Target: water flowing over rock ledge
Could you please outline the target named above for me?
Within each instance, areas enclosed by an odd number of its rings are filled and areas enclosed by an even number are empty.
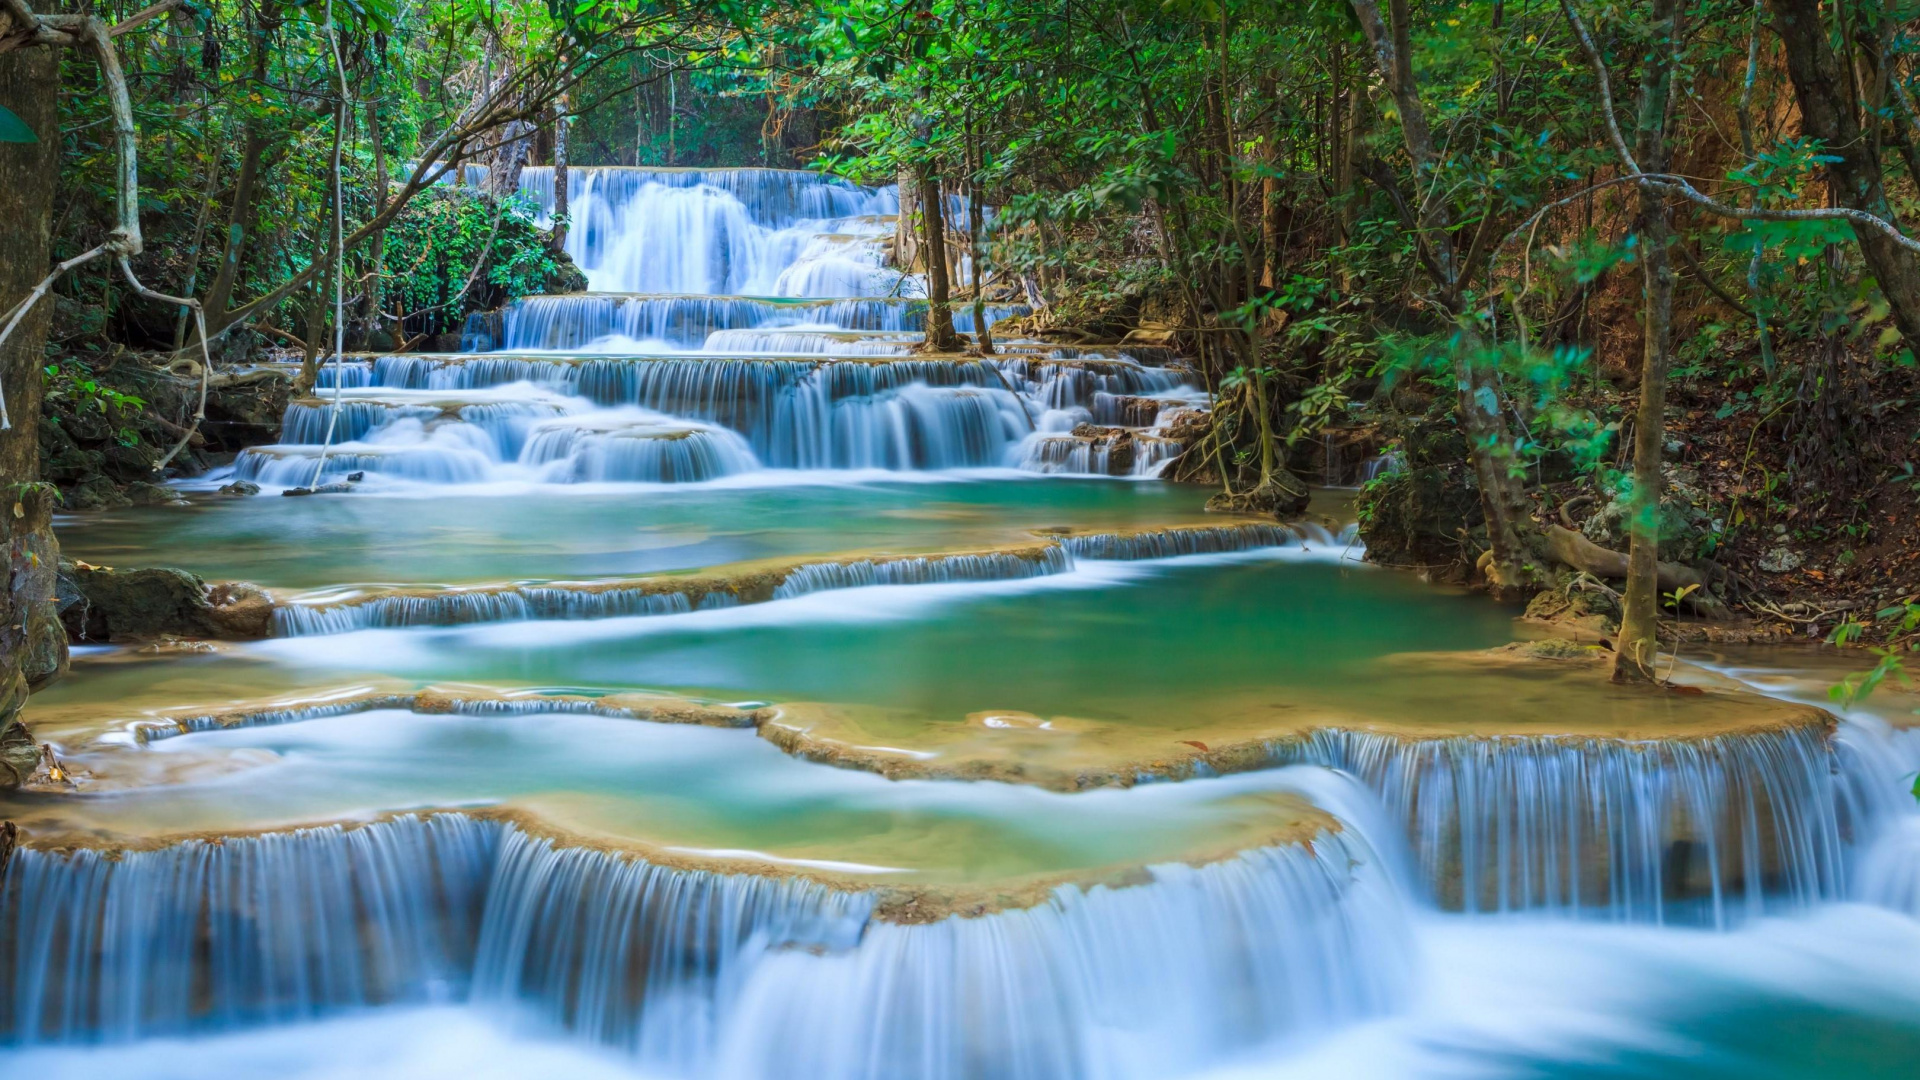
[[[795,1061],[856,1076],[1076,1075],[1090,1068],[1087,1024],[1115,1022],[1168,1035],[1162,1045],[1188,1066],[1279,1035],[1310,1035],[1394,1005],[1411,967],[1404,912],[1365,841],[1339,829],[1214,860],[1133,871],[1132,887],[1063,885],[965,918],[939,896],[836,889],[797,874],[720,872],[559,842],[503,820],[466,814],[433,815],[184,844],[131,854],[22,852],[0,901],[0,983],[11,991],[0,1021],[9,1042],[120,1039],[297,1019],[357,1006],[404,1001],[519,1000],[586,1039],[622,1047],[661,1069],[724,1076],[790,1076]]]
[[[1798,907],[1847,893],[1846,842],[1876,840],[1898,812],[1890,807],[1846,808],[1853,791],[1877,788],[1853,777],[1859,754],[1838,759],[1845,786],[1834,784],[1833,720],[1816,709],[1733,695],[1707,695],[1693,732],[1634,739],[1599,732],[1531,735],[1356,727],[1353,717],[1295,715],[1280,729],[1258,714],[1187,725],[1206,740],[1176,738],[1186,731],[1062,718],[983,714],[962,725],[934,725],[917,740],[870,731],[858,717],[832,705],[722,706],[647,695],[503,694],[469,687],[404,694],[370,692],[339,700],[142,721],[132,729],[141,742],[228,727],[292,723],[379,709],[478,716],[577,713],[646,721],[754,729],[785,753],[817,764],[873,772],[891,779],[1001,781],[1068,792],[1309,764],[1349,772],[1380,800],[1390,827],[1416,852],[1416,878],[1442,908],[1476,911],[1552,910],[1633,921],[1734,922],[1775,907]],[[1896,829],[1874,875],[1891,896],[1910,867]],[[1745,709],[1745,724],[1728,718]]]
[[[328,374],[325,387],[287,407],[281,444],[248,448],[234,463],[238,479],[278,486],[311,485],[316,473],[339,478],[357,471],[434,484],[469,484],[506,477],[557,483],[600,482],[692,483],[769,468],[922,470],[1005,467],[1037,472],[1150,477],[1179,451],[1179,443],[1164,436],[1165,424],[1206,405],[1207,394],[1188,384],[1189,370],[1061,349],[985,357],[901,357],[898,340],[841,343],[836,331],[715,331],[727,347],[805,344],[804,355],[633,352],[636,343],[621,338],[601,354],[387,354]]]
[[[480,716],[543,713],[581,714],[664,723],[687,723],[718,727],[753,728],[770,711],[694,702],[685,699],[634,693],[617,693],[595,696],[533,692],[510,694],[471,688],[447,688],[406,693],[360,692],[321,702],[290,703],[272,707],[242,708],[135,722],[130,728],[136,741],[142,743],[194,733],[231,728],[287,724],[383,709],[402,709],[420,713]]]
[[[521,583],[448,589],[348,589],[345,596],[295,598],[275,606],[272,623],[277,636],[301,636],[380,628],[443,626],[538,619],[587,619],[674,614],[791,598],[827,590],[872,586],[1018,580],[1068,572],[1076,559],[1147,560],[1307,544],[1332,547],[1340,541],[1314,526],[1235,523],[1117,532],[1066,534],[1037,543],[990,550],[887,557],[857,555],[694,576],[658,577],[634,581]]]

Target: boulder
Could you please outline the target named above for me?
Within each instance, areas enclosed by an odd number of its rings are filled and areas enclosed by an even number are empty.
[[[187,500],[176,490],[165,486],[144,481],[134,481],[126,486],[123,492],[124,496],[135,506],[153,506],[184,505]]]
[[[262,590],[247,583],[226,583],[210,586],[194,574],[175,568],[109,569],[62,561],[58,585],[61,621],[73,641],[116,643],[174,637],[197,638],[254,638],[267,636],[271,630],[272,599]]]

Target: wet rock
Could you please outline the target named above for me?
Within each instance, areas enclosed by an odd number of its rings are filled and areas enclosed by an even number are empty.
[[[186,499],[177,491],[168,487],[143,481],[136,481],[127,485],[122,494],[135,506],[152,506],[185,505]]]
[[[1133,395],[1113,395],[1108,404],[1114,423],[1127,427],[1144,428],[1154,424],[1165,402],[1155,398]]]
[[[96,474],[67,490],[64,499],[66,509],[76,511],[90,511],[122,508],[132,504],[108,477]]]
[[[1501,648],[1500,652],[1520,659],[1555,661],[1591,661],[1605,659],[1607,651],[1596,646],[1562,638],[1548,638],[1534,641],[1516,642]]]
[[[225,485],[218,489],[219,494],[238,497],[254,496],[260,494],[261,490],[259,485],[250,481],[240,480]]]
[[[1799,569],[1804,563],[1804,557],[1782,544],[1775,547],[1758,561],[1758,568],[1766,573],[1783,574]]]
[[[1162,474],[1166,478],[1178,481],[1215,485],[1220,482],[1216,462],[1206,442],[1212,423],[1211,411],[1193,409],[1181,411],[1173,417],[1163,431],[1164,436],[1180,444],[1184,449]]]
[[[1363,489],[1356,502],[1362,537],[1366,540],[1368,560],[1389,565],[1433,567],[1470,567],[1484,547],[1484,511],[1470,469],[1464,464],[1412,464],[1407,469],[1387,475]]]
[[[1107,427],[1090,424],[1079,424],[1070,433],[1077,438],[1089,440],[1096,454],[1104,451],[1106,463],[1106,474],[1122,476],[1132,473],[1136,452],[1134,433],[1122,427]]]
[[[73,640],[112,643],[174,637],[197,638],[250,638],[267,636],[271,628],[272,600],[264,591],[243,582],[209,586],[196,575],[176,568],[146,568],[121,571],[62,561],[59,576],[60,620]]]
[[[0,789],[15,788],[27,782],[39,765],[41,754],[37,744],[24,724],[19,721],[18,715],[28,696],[25,679],[15,672],[0,687]]]
[[[224,582],[207,586],[207,600],[211,607],[210,618],[222,632],[220,636],[231,638],[262,638],[272,635],[273,599],[265,590],[246,582]]]

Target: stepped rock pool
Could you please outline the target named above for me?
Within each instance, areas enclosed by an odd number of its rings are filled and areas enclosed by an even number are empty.
[[[188,501],[59,521],[65,554],[101,567],[174,566],[268,591],[272,633],[247,641],[81,644],[70,677],[34,697],[27,716],[66,774],[0,798],[22,841],[0,890],[0,1069],[34,1077],[826,1077],[1906,1077],[1920,1056],[1920,744],[1908,695],[1884,693],[1837,720],[1822,707],[1852,660],[1808,647],[1689,649],[1673,666],[1682,693],[1607,686],[1588,647],[1550,638],[1484,599],[1366,563],[1344,494],[1323,491],[1301,523],[1207,514],[1205,490],[1162,481],[1172,421],[1209,403],[1178,358],[1150,349],[1071,349],[1009,336],[994,358],[914,353],[927,316],[920,279],[886,266],[895,192],[779,170],[579,169],[568,246],[598,293],[524,299],[469,326],[466,354],[336,359],[273,446],[248,449],[227,473],[179,484]],[[551,203],[551,174],[528,168],[521,186],[538,206]],[[254,499],[214,491],[237,477],[269,489]]]

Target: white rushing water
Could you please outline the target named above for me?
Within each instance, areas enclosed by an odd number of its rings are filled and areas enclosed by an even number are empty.
[[[1033,908],[905,926],[876,919],[870,894],[838,892],[803,880],[676,869],[531,838],[511,827],[453,814],[348,829],[326,828],[104,858],[23,853],[5,894],[6,1038],[28,1043],[127,1039],[319,1017],[366,1005],[466,1000],[524,1006],[551,1028],[628,1051],[642,1066],[678,1074],[737,1077],[824,1076],[1156,1076],[1289,1035],[1312,1036],[1394,1005],[1411,972],[1404,914],[1375,854],[1354,834],[1323,835],[1311,846],[1259,848],[1205,867],[1161,866],[1135,887],[1061,888]],[[1114,1023],[1134,1034],[1127,1042],[1089,1038]]]
[[[823,628],[939,619],[995,598],[1142,587],[1197,566],[1289,560],[1344,565],[1357,558],[1351,533],[1253,525],[1037,534],[1018,551],[764,559],[744,587],[718,579],[511,580],[476,586],[349,585],[291,597],[274,611],[275,640],[226,645],[196,671],[243,664],[381,680],[383,697],[130,724],[116,744],[190,780],[89,793],[66,829],[172,834],[209,821],[271,830],[129,850],[21,850],[0,888],[0,1074],[48,1078],[673,1078],[677,1080],[1260,1077],[1803,1077],[1908,1075],[1920,1048],[1920,812],[1907,790],[1920,766],[1920,734],[1872,714],[1821,727],[1694,738],[1409,738],[1355,726],[1273,743],[1232,776],[1142,767],[1137,786],[1070,793],[1002,783],[894,779],[787,755],[731,713],[714,727],[658,722],[588,697],[587,685],[635,686],[646,662],[700,677],[691,639],[798,630],[776,647],[817,665]],[[595,292],[527,298],[468,324],[465,352],[356,359],[323,371],[316,397],[289,406],[282,444],[244,451],[232,475],[279,489],[353,479],[367,490],[496,492],[526,485],[609,485],[643,503],[661,485],[785,484],[798,476],[976,472],[1153,477],[1180,451],[1166,429],[1209,399],[1158,350],[1073,350],[1022,340],[998,356],[924,357],[924,282],[888,265],[898,194],[800,171],[573,169],[568,249]],[[578,663],[573,698],[424,704],[410,691],[446,676],[449,658],[524,686],[556,655]],[[726,843],[635,849],[550,837],[491,812],[507,804],[561,812]],[[1259,816],[1255,846],[1174,860],[1094,856],[1241,822]],[[1062,871],[1000,879],[972,865],[986,845]],[[1269,842],[1295,798],[1320,809],[1306,838]],[[521,188],[542,221],[552,212],[552,171],[530,168]],[[951,911],[920,873],[986,882]],[[1054,884],[1089,865],[1100,885]],[[1025,313],[995,302],[988,325]]]
[[[923,281],[886,265],[899,202],[892,188],[864,188],[837,178],[788,170],[578,168],[571,171],[569,253],[588,276],[593,293],[523,298],[495,316],[473,316],[462,355],[404,355],[347,363],[322,375],[315,399],[289,407],[282,445],[251,448],[237,460],[232,477],[280,489],[363,477],[372,485],[472,486],[503,481],[550,483],[695,483],[771,470],[943,470],[997,468],[1084,475],[1153,476],[1178,453],[1178,444],[1155,434],[1183,408],[1204,407],[1207,396],[1159,353],[1091,352],[1015,342],[1007,355],[984,360],[908,358],[926,325]],[[552,208],[552,171],[535,167],[524,172],[521,188],[543,221]],[[1021,304],[987,303],[986,325],[1027,311]],[[958,330],[972,332],[974,311],[964,303],[952,312]]]

